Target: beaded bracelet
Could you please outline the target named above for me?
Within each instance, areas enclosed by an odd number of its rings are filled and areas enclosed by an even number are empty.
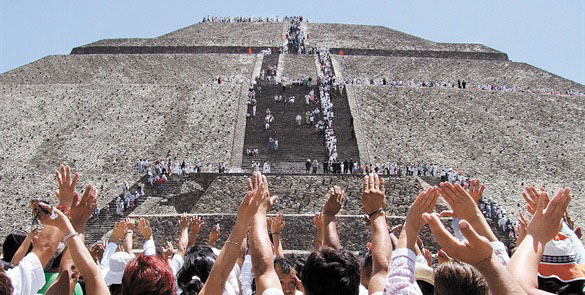
[[[80,236],[78,235],[80,234],[75,231],[72,232],[68,234],[63,238],[62,242],[65,243],[70,239],[73,237],[78,236]]]

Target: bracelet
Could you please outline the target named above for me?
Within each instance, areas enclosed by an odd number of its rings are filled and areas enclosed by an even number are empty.
[[[127,229],[126,234],[133,234],[133,231],[132,230],[128,230]]]
[[[377,214],[381,212],[385,212],[383,211],[384,209],[382,208],[380,208],[378,209],[373,212],[369,214],[368,213],[368,218],[370,218],[370,219]]]
[[[63,238],[62,242],[65,243],[70,239],[73,237],[78,236],[80,236],[78,235],[80,234],[75,231],[72,232],[68,234]]]
[[[226,244],[230,243],[235,245],[239,247],[240,249],[241,247],[241,245],[240,244],[230,240],[228,240],[224,243]]]

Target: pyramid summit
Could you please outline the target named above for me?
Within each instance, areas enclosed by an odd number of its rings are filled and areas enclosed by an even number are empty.
[[[368,231],[360,221],[359,178],[366,166],[383,174],[392,162],[415,170],[417,175],[387,175],[389,216],[400,223],[417,192],[438,182],[439,174],[422,173],[423,165],[453,168],[467,178],[476,176],[488,185],[487,197],[513,213],[523,207],[520,192],[528,184],[545,185],[551,190],[570,185],[573,189],[572,213],[579,210],[585,182],[583,149],[585,136],[581,121],[585,114],[585,86],[524,63],[510,61],[507,54],[480,44],[438,43],[380,26],[302,22],[298,31],[292,30],[289,21],[218,22],[204,21],[155,38],[106,39],[73,48],[70,55],[51,55],[0,75],[2,122],[0,126],[0,195],[4,200],[2,235],[29,225],[29,197],[48,199],[55,188],[53,170],[64,162],[80,173],[80,183],[93,183],[100,191],[100,219],[92,222],[87,241],[99,240],[120,216],[116,215],[116,200],[125,181],[133,192],[144,183],[146,193],[126,215],[148,217],[161,226],[160,242],[175,234],[161,229],[180,213],[200,214],[229,230],[242,192],[243,174],[268,164],[269,179],[283,199],[279,209],[291,218],[290,231],[307,235],[313,213],[320,208],[328,185],[345,185],[349,198],[343,213],[347,234],[342,237],[351,250],[361,250]],[[170,171],[185,161],[190,176],[171,174],[163,188],[149,186],[149,176],[137,171],[138,160],[164,161]],[[293,250],[307,250],[307,243],[290,241]],[[356,164],[355,174],[343,173],[350,163]],[[574,219],[582,225],[585,218],[575,215]],[[341,168],[341,174],[324,175]]]

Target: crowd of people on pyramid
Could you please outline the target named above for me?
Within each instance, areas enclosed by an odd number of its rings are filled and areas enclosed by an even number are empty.
[[[381,86],[404,87],[414,87],[418,88],[425,87],[446,88],[450,88],[491,91],[516,92],[557,95],[564,96],[585,96],[585,92],[573,89],[558,90],[547,88],[534,88],[523,86],[513,86],[497,84],[491,84],[487,83],[470,85],[464,80],[459,80],[456,82],[445,82],[410,80],[388,80],[385,78],[375,78],[373,79],[365,77],[363,78],[348,78],[343,81],[344,84],[349,85],[372,85]]]
[[[166,161],[163,159],[149,162],[147,159],[139,159],[136,165],[136,168],[139,175],[148,175],[148,182],[151,187],[157,186],[159,183],[161,178],[170,176],[171,175],[187,175],[193,173],[226,173],[226,166],[225,162],[221,161],[215,166],[210,163],[203,165],[201,161],[195,161],[192,163],[187,160],[180,162],[176,159],[173,165],[171,160]]]
[[[289,22],[300,17],[286,16],[279,18],[279,16],[271,17],[230,17],[212,16],[208,16],[203,18],[202,23],[206,23],[210,22],[215,23],[239,23],[262,22],[271,23],[284,22]]]
[[[320,106],[323,114],[324,134],[325,138],[324,139],[326,153],[328,160],[333,162],[337,161],[337,139],[333,127],[334,116],[332,96],[333,85],[336,78],[332,68],[329,50],[321,50],[318,52],[321,74],[322,74],[317,83],[319,90]]]
[[[285,48],[285,52],[301,53],[305,53],[305,40],[307,37],[305,32],[301,28],[301,24],[303,21],[303,16],[298,16],[300,17],[295,17],[289,20],[290,24],[289,25],[289,30],[286,36],[288,42]]]
[[[555,193],[529,186],[517,198],[525,200],[525,209],[521,211],[513,236],[513,251],[509,252],[493,231],[482,211],[491,210],[491,215],[500,215],[503,209],[497,208],[483,197],[486,187],[477,180],[470,180],[464,185],[443,182],[418,193],[402,224],[387,224],[387,189],[383,178],[374,173],[364,175],[361,186],[361,204],[370,239],[363,241],[366,251],[356,254],[343,248],[337,216],[346,202],[345,189],[332,183],[321,210],[312,219],[314,234],[310,256],[285,255],[286,242],[296,238],[286,227],[286,217],[281,213],[267,217],[278,198],[270,193],[270,184],[262,173],[256,172],[242,185],[240,206],[234,216],[235,222],[220,249],[215,246],[221,234],[219,224],[214,226],[206,239],[198,237],[206,225],[205,217],[181,215],[178,219],[176,243],[155,244],[154,235],[163,232],[151,227],[148,219],[119,219],[107,241],[95,243],[88,248],[84,243],[88,221],[98,202],[98,190],[89,183],[80,194],[76,190],[79,175],[66,166],[56,172],[56,206],[38,199],[32,199],[30,205],[37,226],[30,232],[16,231],[6,237],[2,246],[2,267],[0,271],[0,294],[141,294],[260,294],[264,295],[305,294],[530,294],[583,294],[585,283],[585,250],[580,240],[581,228],[575,226],[567,211],[571,198],[571,188],[560,189]],[[441,211],[435,207],[439,197],[450,206],[449,210]],[[446,227],[441,217],[452,216],[451,229]],[[144,241],[140,249],[135,248],[137,237]],[[426,225],[431,232],[420,233]]]
[[[278,68],[278,64],[268,64],[260,73],[259,80],[264,81],[266,81],[270,83],[276,83],[276,77]]]

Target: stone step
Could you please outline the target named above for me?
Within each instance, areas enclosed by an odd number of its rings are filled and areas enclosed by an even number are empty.
[[[284,249],[302,251],[312,251],[312,242],[315,236],[315,228],[312,222],[313,215],[309,214],[285,214],[284,217],[286,224],[281,236],[282,236]],[[368,226],[364,220],[362,215],[337,215],[337,229],[343,247],[348,250],[353,251],[366,251],[366,243],[370,241],[371,237],[370,231]],[[136,218],[142,217],[150,221],[153,231],[153,236],[157,245],[163,245],[162,243],[169,241],[176,245],[179,215],[131,215],[131,217]],[[200,234],[197,240],[197,244],[205,244],[209,233],[213,225],[219,224],[221,228],[221,233],[220,237],[217,241],[216,246],[221,247],[228,237],[230,232],[234,225],[236,220],[235,214],[197,214],[205,221],[206,225]],[[426,246],[436,252],[440,247],[434,240],[427,226],[421,231],[421,238]],[[389,226],[395,226],[403,223],[406,218],[402,216],[388,216],[387,219]],[[445,226],[451,228],[451,219],[443,219]],[[141,244],[142,242],[139,238],[136,242]],[[267,216],[274,216],[274,214],[270,214]]]
[[[362,214],[361,205],[361,189],[362,175],[288,175],[268,174],[267,178],[270,188],[271,194],[279,196],[279,200],[272,209],[276,212],[282,212],[286,214],[293,214],[312,213],[320,211],[326,199],[329,188],[336,184],[346,191],[346,201],[340,213],[348,215]],[[240,204],[245,189],[244,185],[247,175],[239,176],[217,176],[214,182],[210,184],[206,192],[192,208],[191,213],[211,213],[236,212]],[[404,177],[398,178],[384,177],[387,200],[387,213],[393,215],[405,215],[411,203],[422,189],[421,183],[414,177]]]

